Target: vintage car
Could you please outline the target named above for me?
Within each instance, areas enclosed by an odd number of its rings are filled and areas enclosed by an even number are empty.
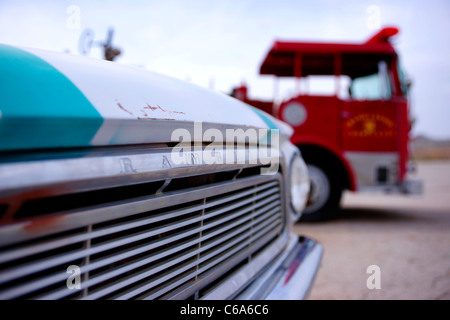
[[[0,299],[300,299],[306,297],[320,263],[323,249],[317,241],[291,233],[291,227],[300,216],[307,200],[309,185],[307,170],[299,152],[289,141],[292,129],[269,115],[231,97],[165,76],[112,62],[0,44]]]

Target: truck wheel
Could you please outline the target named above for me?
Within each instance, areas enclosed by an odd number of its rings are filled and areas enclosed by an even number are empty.
[[[303,212],[300,221],[322,221],[334,217],[338,210],[342,193],[342,190],[338,175],[331,168],[319,163],[307,163],[308,171],[310,178],[311,187],[310,190],[310,194],[307,205]]]

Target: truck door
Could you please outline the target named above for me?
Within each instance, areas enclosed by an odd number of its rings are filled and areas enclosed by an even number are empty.
[[[379,61],[372,70],[373,72],[352,78],[349,90],[349,98],[342,101],[341,115],[342,135],[342,149],[354,168],[357,177],[358,187],[367,187],[377,185],[388,185],[397,183],[398,173],[399,152],[398,131],[398,109],[392,95],[392,81],[385,61]]]

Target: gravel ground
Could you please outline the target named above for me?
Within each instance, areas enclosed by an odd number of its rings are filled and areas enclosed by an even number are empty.
[[[424,180],[424,192],[422,196],[411,197],[399,195],[344,193],[340,214],[334,220],[318,223],[297,223],[294,227],[294,232],[316,239],[324,246],[324,254],[309,299],[317,300],[322,299],[414,299],[418,300],[439,299],[450,299],[450,161],[419,162],[417,176]],[[367,268],[372,265],[380,266],[380,289],[368,289],[367,282],[369,277],[373,278],[373,274],[367,272]]]

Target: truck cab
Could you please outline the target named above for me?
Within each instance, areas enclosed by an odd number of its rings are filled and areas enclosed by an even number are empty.
[[[233,96],[270,113],[291,125],[294,131],[291,141],[299,148],[308,166],[311,183],[311,191],[308,205],[302,217],[303,220],[322,220],[330,218],[337,212],[343,190],[421,193],[421,185],[419,181],[412,182],[407,179],[409,134],[411,126],[408,90],[410,84],[401,69],[398,55],[390,40],[399,30],[394,27],[386,27],[362,43],[324,43],[275,41],[265,57],[260,67],[260,75],[274,75],[276,79],[285,78],[293,78],[296,84],[294,94],[280,101],[262,101],[249,99],[246,85],[234,89]],[[332,91],[325,94],[311,93],[308,87],[312,81],[323,79],[332,80]]]

